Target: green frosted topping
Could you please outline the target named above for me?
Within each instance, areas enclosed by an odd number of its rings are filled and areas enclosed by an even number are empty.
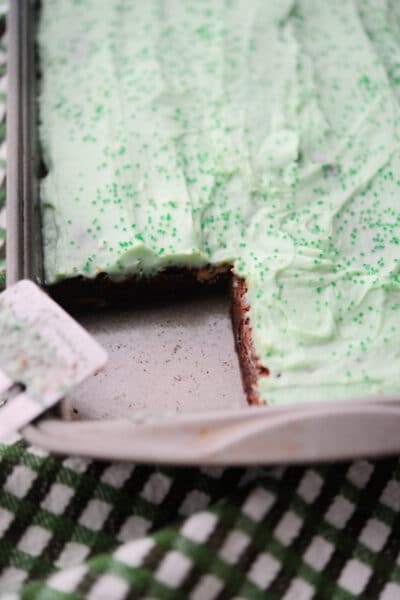
[[[41,188],[44,229],[46,274],[48,282],[81,274],[91,278],[102,271],[117,279],[131,274],[150,275],[169,265],[192,266],[233,264],[235,272],[247,280],[250,321],[256,353],[270,375],[259,380],[260,397],[271,403],[399,392],[400,324],[400,211],[398,199],[400,184],[400,46],[399,41],[400,3],[392,2],[390,12],[383,0],[344,1],[298,0],[242,0],[133,1],[108,0],[99,11],[97,0],[77,4],[69,0],[43,0],[39,39],[42,69],[41,110],[41,135],[48,171]]]

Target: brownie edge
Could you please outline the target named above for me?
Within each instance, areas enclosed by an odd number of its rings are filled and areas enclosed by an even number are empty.
[[[231,316],[233,327],[236,351],[238,355],[243,388],[249,404],[254,405],[264,404],[265,402],[260,400],[258,389],[258,382],[261,377],[269,376],[269,370],[261,365],[256,354],[252,338],[252,332],[249,320],[248,313],[249,307],[245,296],[247,291],[246,281],[233,274],[230,283],[231,307]]]
[[[64,279],[46,286],[46,290],[52,298],[69,311],[91,310],[121,305],[132,305],[153,302],[157,302],[207,293],[212,289],[226,287],[230,273],[230,265],[210,266],[200,268],[178,267],[169,267],[148,277],[133,275],[118,281],[112,279],[105,273],[100,273],[96,278],[86,278],[81,276]]]

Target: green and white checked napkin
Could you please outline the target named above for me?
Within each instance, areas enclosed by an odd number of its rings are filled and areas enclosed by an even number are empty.
[[[364,461],[320,467],[268,469],[178,469],[53,457],[35,448],[17,443],[0,446],[0,598],[35,600],[117,600],[137,598],[183,600],[243,599],[308,600],[312,598],[346,600],[355,598],[389,600],[400,600],[400,465],[398,457],[378,462]],[[5,36],[0,46],[0,207],[0,242],[4,244],[5,164]],[[0,31],[4,32],[4,0],[0,4]],[[0,245],[0,259],[4,260],[4,247]],[[4,283],[4,263],[0,266]]]
[[[0,589],[2,598],[122,600],[128,598],[151,598],[176,600],[249,599],[305,600],[319,598],[347,600],[353,598],[393,600],[400,598],[400,512],[400,466],[397,458],[376,463],[364,461],[334,466],[264,470],[161,468],[55,458],[31,448],[17,444],[0,448],[0,479]],[[7,596],[6,591],[19,590],[16,594]]]

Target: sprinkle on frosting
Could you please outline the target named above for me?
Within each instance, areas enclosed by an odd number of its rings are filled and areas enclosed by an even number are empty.
[[[39,39],[42,69],[41,108],[41,139],[48,172],[41,189],[47,282],[80,274],[91,277],[102,271],[117,279],[133,273],[148,276],[169,265],[197,266],[232,263],[236,273],[246,279],[250,321],[257,355],[271,376],[259,379],[260,398],[271,403],[399,392],[400,322],[400,3],[387,0],[340,0],[334,3],[317,0],[186,0],[108,1],[98,10],[97,0],[43,0]]]

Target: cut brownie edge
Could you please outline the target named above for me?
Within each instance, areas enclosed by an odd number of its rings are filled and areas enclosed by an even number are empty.
[[[230,282],[231,302],[231,314],[236,350],[238,355],[243,387],[249,404],[255,405],[266,404],[259,398],[258,385],[259,378],[270,375],[268,369],[261,365],[255,351],[252,336],[252,332],[249,320],[248,313],[249,307],[246,298],[247,287],[245,280],[233,274]]]
[[[169,267],[148,277],[133,275],[117,281],[113,279],[105,273],[100,273],[96,278],[86,278],[81,276],[64,279],[46,286],[47,292],[60,304],[69,311],[78,311],[123,305],[132,305],[144,303],[155,303],[173,299],[208,293],[212,289],[221,289],[227,286],[231,265],[222,265],[220,266],[209,266],[201,268],[178,267]]]

